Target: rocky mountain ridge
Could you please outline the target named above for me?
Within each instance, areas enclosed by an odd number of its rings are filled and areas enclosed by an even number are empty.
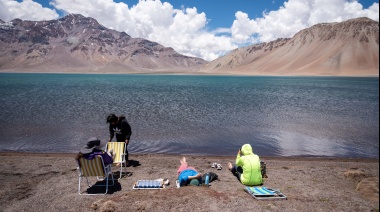
[[[201,70],[206,73],[234,74],[261,75],[304,75],[308,76],[312,75],[341,76],[379,76],[379,23],[367,18],[357,18],[338,23],[330,23],[318,24],[306,29],[302,30],[289,39],[278,39],[272,42],[256,44],[238,49],[205,65]]]
[[[18,19],[8,22],[0,21],[0,72],[46,72],[85,73],[176,73],[209,74],[253,75],[298,76],[302,75],[311,76],[379,76],[379,22],[366,18],[357,18],[338,23],[321,23],[300,31],[291,38],[284,38],[265,43],[256,44],[236,49],[225,55],[211,62],[204,61],[203,59],[181,55],[173,49],[141,38],[133,38],[124,32],[120,32],[104,27],[92,18],[87,18],[81,15],[71,14],[57,20],[43,21],[25,21]]]
[[[57,20],[43,21],[24,21],[17,19],[7,23],[0,21],[0,70],[6,71],[57,72],[118,72],[123,73],[165,71],[172,71],[191,72],[197,69],[202,65],[206,63],[203,59],[185,56],[178,53],[171,48],[167,48],[157,43],[140,38],[133,38],[124,32],[119,32],[114,30],[108,29],[100,24],[93,18],[87,18],[81,15],[71,14]]]

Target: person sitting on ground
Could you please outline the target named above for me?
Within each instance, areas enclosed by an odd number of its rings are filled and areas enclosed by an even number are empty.
[[[180,161],[181,165],[179,167],[177,172],[178,176],[178,180],[180,185],[180,187],[189,185],[195,185],[197,186],[201,184],[202,180],[202,175],[193,167],[188,165],[184,156]]]
[[[76,160],[77,160],[83,157],[84,158],[88,160],[92,160],[93,159],[97,156],[101,156],[103,160],[105,166],[106,166],[113,163],[113,155],[102,150],[102,147],[104,147],[106,143],[107,142],[101,142],[98,138],[94,137],[93,137],[89,139],[86,145],[86,146],[83,147],[78,154],[77,153]]]
[[[236,159],[236,165],[232,165],[229,161],[228,166],[229,170],[236,176],[243,185],[252,186],[258,185],[262,185],[263,181],[261,171],[260,160],[259,156],[253,153],[252,148],[250,144],[244,144],[241,149],[239,149]],[[242,156],[240,155],[243,154]]]

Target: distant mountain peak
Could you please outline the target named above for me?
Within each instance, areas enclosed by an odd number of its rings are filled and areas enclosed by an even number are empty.
[[[256,44],[238,49],[205,65],[200,71],[208,73],[231,74],[264,75],[316,75],[339,76],[379,76],[379,26],[378,22],[368,18],[357,18],[337,23],[321,23],[300,31],[289,39],[278,39],[272,42]]]
[[[143,72],[155,72],[159,71],[174,72],[192,72],[197,69],[202,65],[206,63],[203,59],[185,56],[178,53],[171,48],[167,48],[155,42],[139,38],[133,38],[126,33],[109,29],[98,23],[97,20],[78,14],[70,14],[57,20],[41,21],[24,21],[20,19],[15,19],[8,23],[2,22],[0,26],[0,70],[11,71],[20,71],[43,72],[49,71],[58,72],[116,72],[120,73]]]

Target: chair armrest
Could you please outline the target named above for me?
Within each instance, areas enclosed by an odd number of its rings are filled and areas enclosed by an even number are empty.
[[[107,173],[112,171],[112,169],[111,164],[107,164],[109,165],[105,166],[105,169]]]

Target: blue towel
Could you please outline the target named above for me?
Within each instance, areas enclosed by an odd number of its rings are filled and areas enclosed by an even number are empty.
[[[283,199],[287,199],[287,197],[280,191],[276,189],[274,189],[263,187],[245,187],[244,190],[250,194],[253,197],[258,200],[270,200],[279,199],[277,200]]]
[[[155,180],[138,180],[135,186],[135,188],[145,189],[154,188],[162,188],[162,184],[161,181]]]
[[[247,191],[256,195],[264,195],[266,196],[271,195],[275,195],[275,192],[266,188],[267,187],[246,187]]]

